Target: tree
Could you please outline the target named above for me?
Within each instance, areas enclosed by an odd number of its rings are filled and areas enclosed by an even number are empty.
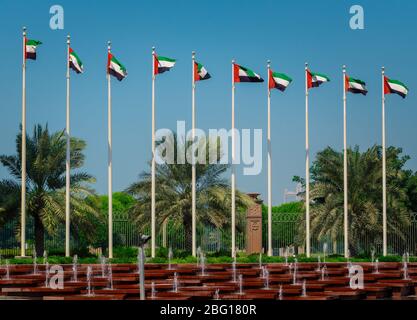
[[[382,240],[382,158],[381,147],[375,146],[361,153],[358,147],[348,150],[348,204],[349,226],[349,250],[353,256],[361,250],[359,239],[366,235],[376,243]],[[343,233],[344,213],[343,170],[343,154],[329,147],[318,153],[311,169],[311,208],[310,212],[311,220],[311,230],[312,236],[318,239],[329,235],[334,240]],[[405,163],[409,160],[409,156],[401,156],[402,148],[388,147],[387,152],[387,218],[388,234],[404,237],[404,228],[410,225],[409,215],[411,208],[410,193],[407,188],[410,184],[410,172],[403,169]],[[299,230],[304,234],[304,223]],[[301,179],[296,177],[295,180],[305,182]]]
[[[27,179],[26,183],[27,189],[27,214],[33,217],[35,233],[35,244],[37,255],[42,255],[44,250],[44,241],[45,231],[52,235],[57,234],[57,228],[65,219],[65,204],[66,140],[65,133],[62,131],[50,134],[47,126],[36,125],[32,137],[27,136]],[[90,216],[99,217],[99,212],[93,201],[85,201],[88,196],[92,196],[93,192],[86,184],[94,182],[94,177],[84,172],[72,172],[71,179],[71,225],[74,235],[83,232],[90,236],[94,235],[95,228],[91,221]],[[7,222],[20,216],[21,183],[21,147],[22,137],[20,132],[16,139],[17,155],[0,155],[0,162],[9,172],[13,179],[7,179],[0,181],[0,206],[2,210],[0,214],[0,226]],[[71,146],[70,157],[72,170],[83,167],[85,157],[83,151],[86,145],[84,141],[76,138],[71,138]]]
[[[185,230],[186,246],[187,251],[191,251],[192,247],[192,164],[177,164],[176,160],[174,164],[165,163],[156,166],[156,225],[160,226],[168,219],[178,225],[183,225]],[[206,164],[196,164],[196,210],[199,224],[212,224],[219,228],[229,226],[231,206],[231,191],[228,181],[222,177],[230,166],[226,164],[209,164],[209,151],[207,151]],[[139,181],[132,184],[126,191],[135,197],[136,202],[130,210],[131,217],[141,230],[149,226],[151,218],[151,172],[143,172],[139,177]],[[252,203],[251,197],[236,191],[236,207],[243,209]],[[174,155],[177,160],[177,139],[175,135],[172,140],[165,141],[167,149],[175,150]],[[218,161],[221,157],[221,151],[219,146],[216,153]],[[213,147],[207,140],[206,151]],[[186,143],[187,151],[191,143]]]

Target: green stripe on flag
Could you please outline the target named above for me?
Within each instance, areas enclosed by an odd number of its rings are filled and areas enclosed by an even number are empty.
[[[292,78],[291,78],[285,74],[281,73],[273,72],[272,75],[274,78],[280,78],[289,82],[293,81],[292,80]]]
[[[176,62],[176,60],[171,58],[161,56],[157,56],[157,59],[160,61],[175,62]]]

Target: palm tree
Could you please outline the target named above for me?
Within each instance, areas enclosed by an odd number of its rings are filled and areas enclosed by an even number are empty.
[[[380,146],[374,146],[361,154],[358,147],[348,150],[348,190],[349,238],[349,249],[351,254],[355,254],[364,249],[360,247],[359,239],[367,236],[375,242],[379,242],[382,234],[382,173],[381,150]],[[311,230],[312,236],[318,239],[328,236],[334,241],[339,236],[343,234],[344,212],[343,173],[343,155],[329,147],[318,153],[311,170],[312,179],[311,192]],[[391,147],[387,149],[387,159],[388,233],[403,236],[403,229],[410,224],[409,213],[409,200],[406,187],[408,173],[402,169],[405,163],[410,158],[406,156],[400,157],[402,149]]]
[[[47,126],[36,125],[32,137],[27,136],[27,214],[33,217],[35,234],[35,245],[38,256],[44,252],[44,243],[45,231],[52,235],[57,234],[57,228],[65,219],[65,193],[66,151],[66,138],[63,131],[50,134]],[[21,164],[21,145],[22,137],[20,132],[16,140],[17,155],[0,155],[0,162],[9,172],[13,179],[7,179],[0,181],[0,222],[0,226],[7,222],[20,216]],[[91,223],[89,217],[94,216],[99,217],[99,212],[92,201],[83,201],[89,196],[93,195],[92,190],[88,188],[87,183],[95,182],[93,177],[84,172],[78,171],[71,175],[71,226],[74,231],[83,231],[92,236],[95,229]],[[78,169],[83,167],[85,142],[76,138],[71,138],[71,169]]]
[[[186,251],[191,251],[192,247],[192,168],[192,164],[171,164],[165,163],[156,166],[156,225],[160,226],[169,219],[175,225],[183,225],[185,232]],[[209,152],[207,152],[206,164],[196,164],[196,210],[199,224],[211,224],[219,228],[229,226],[231,205],[231,192],[229,183],[223,176],[230,166],[226,164],[208,164]],[[151,172],[142,172],[139,177],[139,181],[131,185],[126,191],[135,197],[136,203],[131,207],[130,212],[132,219],[142,231],[149,225],[151,209]],[[236,206],[241,209],[236,215],[242,214],[242,210],[252,204],[251,198],[237,190],[236,195]],[[166,142],[168,148],[172,147],[176,158],[177,137],[175,135],[171,142]],[[221,158],[220,146],[217,151],[217,161]],[[210,150],[211,144],[207,141],[206,150]],[[188,148],[191,143],[185,144]]]

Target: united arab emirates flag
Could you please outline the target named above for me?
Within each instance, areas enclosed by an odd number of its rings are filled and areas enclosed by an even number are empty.
[[[406,97],[408,93],[408,89],[405,84],[397,80],[393,80],[388,78],[389,77],[384,77],[384,94],[397,94],[404,98]]]
[[[237,64],[234,64],[234,82],[263,82],[264,80],[257,74],[251,70],[245,67],[241,66]]]
[[[292,81],[292,79],[288,76],[282,73],[273,72],[272,70],[269,70],[269,89],[271,89],[275,88],[281,91],[285,91],[285,90]]]
[[[177,60],[166,57],[158,56],[155,53],[154,58],[154,75],[158,74],[163,73],[170,70],[175,65],[176,61]]]
[[[329,82],[330,82],[330,80],[326,75],[318,73],[311,72],[310,70],[307,70],[307,86],[308,88],[319,87],[322,83]]]
[[[365,95],[369,92],[368,91],[366,88],[366,84],[364,81],[357,79],[352,78],[348,76],[346,76],[345,79],[346,86],[346,90],[355,94],[360,94]]]
[[[197,62],[194,62],[194,79],[195,81],[206,80],[210,78],[211,78],[211,76],[207,71],[203,65]]]
[[[112,75],[118,79],[120,81],[124,79],[127,75],[127,71],[125,67],[110,53],[108,55],[108,64],[107,69],[108,67],[108,73]]]
[[[79,57],[78,56],[72,48],[70,48],[69,51],[69,64],[70,68],[74,70],[78,74],[83,72],[83,64]]]
[[[36,52],[37,46],[41,45],[42,43],[41,41],[35,40],[26,39],[25,42],[26,42],[25,47],[25,58],[28,59],[36,60]]]

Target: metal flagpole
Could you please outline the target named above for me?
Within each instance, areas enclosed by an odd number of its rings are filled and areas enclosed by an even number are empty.
[[[67,144],[66,149],[66,199],[65,216],[66,222],[65,245],[65,253],[66,257],[70,257],[70,34],[67,37],[67,66],[66,83],[67,87],[66,98],[66,140]]]
[[[270,83],[270,60],[268,60],[267,63],[268,86],[267,105],[267,112],[268,120],[267,118],[268,126],[267,132],[268,152],[268,256],[273,256],[272,243],[272,169],[271,140],[271,121],[270,100],[271,96]]]
[[[113,225],[112,190],[112,117],[111,94],[111,77],[108,69],[107,75],[108,83],[108,221],[109,225],[108,228],[109,236],[108,234],[109,240],[109,258],[112,259],[113,257]],[[108,53],[111,54],[111,43],[112,42],[108,41]]]
[[[155,165],[156,167],[155,160],[155,46],[152,49],[152,150],[151,187],[151,257],[154,258],[155,256],[156,234],[156,229],[155,206]]]
[[[26,27],[23,27],[23,47],[22,78],[22,132],[21,171],[21,257],[26,257],[26,247],[25,249],[26,241]]]
[[[346,103],[346,67],[347,66],[343,65],[343,105],[344,127],[343,131],[344,143],[344,254],[345,258],[349,258],[348,223],[348,187],[347,164],[347,119],[346,114],[347,116]]]
[[[310,240],[311,242],[310,235],[310,175],[309,152],[310,154],[309,145],[309,103],[308,96],[309,98],[308,83],[307,73],[308,71],[308,65],[309,64],[305,63],[305,74],[306,78],[305,87],[305,114],[306,112],[305,120],[305,125],[306,161],[305,165],[306,187],[306,194],[305,198],[306,204],[306,253],[307,257],[310,257],[311,250],[310,247]]]
[[[192,255],[196,257],[196,172],[195,157],[195,153],[193,149],[192,158],[192,215]],[[193,144],[195,137],[195,127],[196,123],[195,110],[195,70],[194,72],[195,64],[195,53],[193,50],[192,55],[192,138]]]
[[[382,164],[383,192],[383,255],[386,256],[387,254],[387,200],[386,195],[387,197],[386,186],[386,144],[385,121],[385,98],[384,87],[385,69],[386,68],[382,67]]]
[[[235,182],[236,184],[235,177],[235,90],[234,73],[234,69],[235,61],[233,58],[232,63],[232,158],[231,189],[231,193],[232,191],[231,198],[231,229],[232,227],[231,234],[232,240],[231,249],[232,257],[236,256],[235,230],[236,228],[235,205]]]

